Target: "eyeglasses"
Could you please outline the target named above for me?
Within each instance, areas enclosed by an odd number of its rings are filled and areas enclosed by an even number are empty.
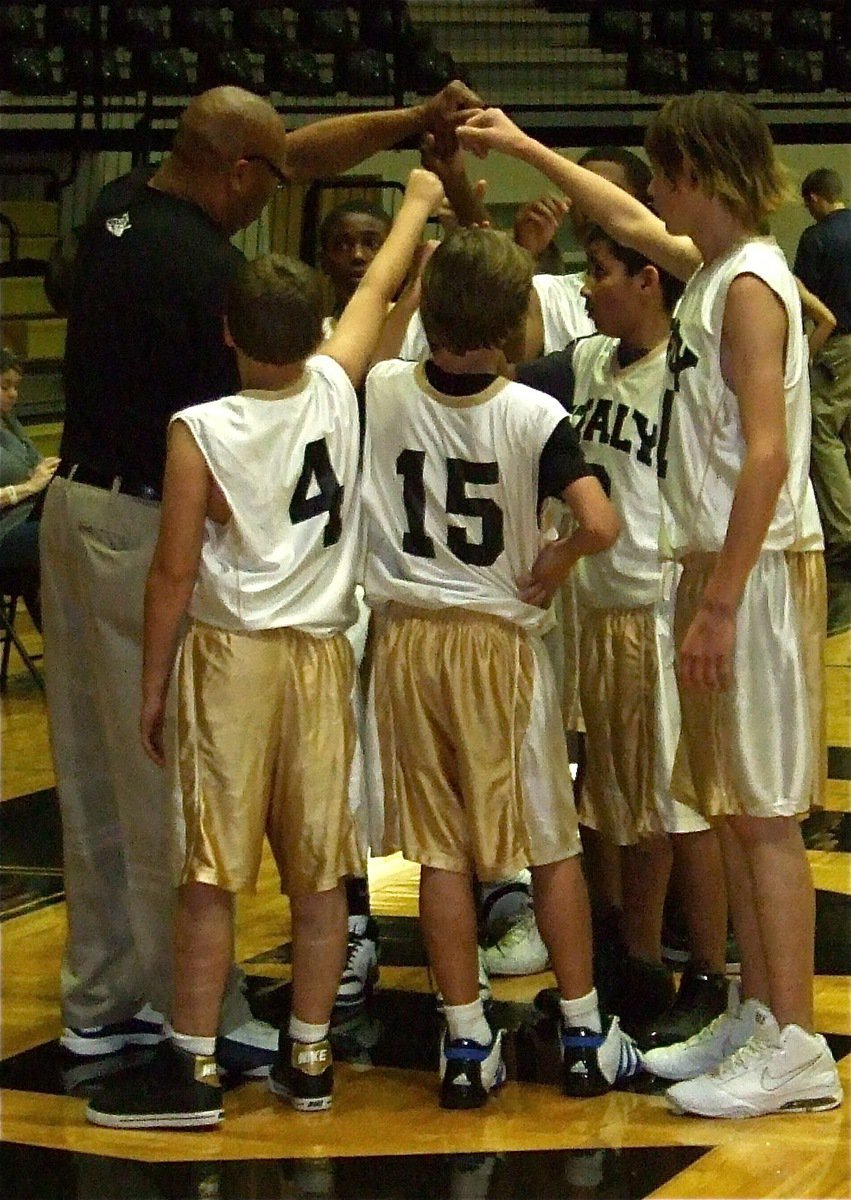
[[[280,168],[273,163],[270,159],[262,155],[257,154],[244,156],[244,161],[249,162],[259,162],[266,166],[266,167],[275,178],[277,190],[282,190],[289,186],[289,181],[287,177]]]

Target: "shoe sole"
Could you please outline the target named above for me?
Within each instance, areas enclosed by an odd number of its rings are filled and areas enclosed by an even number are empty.
[[[670,1096],[666,1094],[666,1100],[673,1111],[680,1115],[689,1116],[697,1116],[710,1119],[740,1119],[776,1115],[788,1115],[826,1111],[839,1107],[844,1099],[841,1087],[838,1093],[834,1093],[789,1101],[776,1108],[758,1109],[741,1104],[731,1110],[719,1111],[711,1111],[708,1105],[703,1109],[696,1107],[685,1108]]]
[[[540,974],[548,970],[549,964],[546,960],[543,965],[538,965],[528,966],[521,968],[508,968],[503,964],[493,965],[486,958],[485,963],[489,975],[500,977],[519,977]]]
[[[117,1129],[169,1129],[210,1128],[219,1124],[225,1115],[222,1107],[201,1112],[187,1113],[143,1114],[132,1116],[125,1114],[110,1114],[86,1109],[86,1118],[90,1123],[100,1126]]]
[[[153,1046],[165,1041],[165,1033],[140,1033],[131,1035],[118,1035],[93,1039],[63,1035],[59,1040],[61,1048],[78,1058],[101,1057],[119,1052],[129,1046]]]
[[[268,1082],[269,1090],[278,1097],[288,1101],[295,1111],[308,1112],[326,1111],[331,1108],[333,1096],[329,1095],[312,1098],[302,1098],[294,1096],[290,1090],[277,1082],[270,1076]]]

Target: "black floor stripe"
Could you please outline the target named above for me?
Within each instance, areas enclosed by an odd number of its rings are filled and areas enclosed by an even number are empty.
[[[475,1154],[394,1155],[325,1159],[286,1159],[151,1163],[6,1143],[0,1146],[0,1166],[10,1194],[30,1200],[113,1200],[117,1197],[144,1197],[148,1200],[275,1200],[285,1196],[300,1200],[427,1200],[554,1200],[631,1198],[641,1200],[702,1157],[710,1147],[657,1146],[645,1148],[524,1151]]]
[[[836,780],[851,780],[851,747],[845,746],[828,746],[828,778]]]

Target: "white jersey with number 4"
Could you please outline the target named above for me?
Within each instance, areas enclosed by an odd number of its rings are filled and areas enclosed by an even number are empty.
[[[394,360],[377,365],[368,375],[366,390],[367,429],[364,465],[364,499],[367,522],[366,597],[371,607],[380,608],[392,601],[419,608],[436,609],[455,607],[494,614],[538,632],[547,614],[519,600],[517,580],[531,568],[541,543],[537,522],[539,461],[543,448],[566,414],[558,401],[521,384],[499,379],[476,395],[453,397],[437,392],[427,381],[424,365]]]
[[[194,619],[226,629],[257,630],[288,626],[320,637],[347,630],[357,616],[353,590],[362,553],[358,472],[359,436],[356,394],[348,377],[336,360],[320,355],[308,360],[302,378],[289,388],[276,391],[248,391],[184,409],[173,418],[187,425],[233,515],[224,525],[207,518],[197,581],[189,611]]]

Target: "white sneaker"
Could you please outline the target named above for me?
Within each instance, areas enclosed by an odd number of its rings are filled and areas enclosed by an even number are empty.
[[[468,1109],[480,1107],[485,1103],[488,1093],[498,1087],[505,1081],[506,1072],[501,1049],[502,1030],[497,1030],[488,1046],[466,1039],[450,1040],[446,1031],[440,1039],[440,1077],[441,1081],[440,1102],[441,1107],[451,1109]]]
[[[278,1051],[278,1030],[269,1024],[256,1018],[251,1018],[240,1026],[218,1037],[216,1051],[218,1064],[223,1073],[233,1076],[241,1076],[249,1078],[264,1078],[268,1075]]]
[[[164,1040],[164,1016],[146,1003],[135,1015],[123,1021],[94,1027],[81,1028],[65,1027],[59,1040],[63,1049],[78,1057],[102,1056],[116,1053],[130,1046],[156,1045]]]
[[[665,1094],[676,1111],[708,1117],[740,1118],[776,1113],[820,1111],[835,1108],[841,1103],[843,1095],[834,1060],[824,1038],[791,1024],[780,1030],[774,1017],[763,1008],[757,1016],[757,1029],[752,1037],[711,1072],[675,1085]]]
[[[548,963],[548,952],[539,932],[532,908],[524,910],[499,941],[485,950],[485,964],[490,975],[514,976],[535,974],[545,970]]]
[[[359,1010],[365,1005],[377,984],[379,968],[378,943],[378,928],[374,919],[361,915],[348,918],[348,936],[347,957],[335,1001],[335,1016]]]
[[[701,1030],[685,1041],[647,1051],[643,1055],[643,1062],[646,1070],[662,1078],[679,1081],[692,1079],[714,1069],[730,1055],[744,1045],[756,1032],[758,1014],[771,1016],[767,1009],[757,1000],[740,1001],[738,982],[730,981],[727,1009]]]

